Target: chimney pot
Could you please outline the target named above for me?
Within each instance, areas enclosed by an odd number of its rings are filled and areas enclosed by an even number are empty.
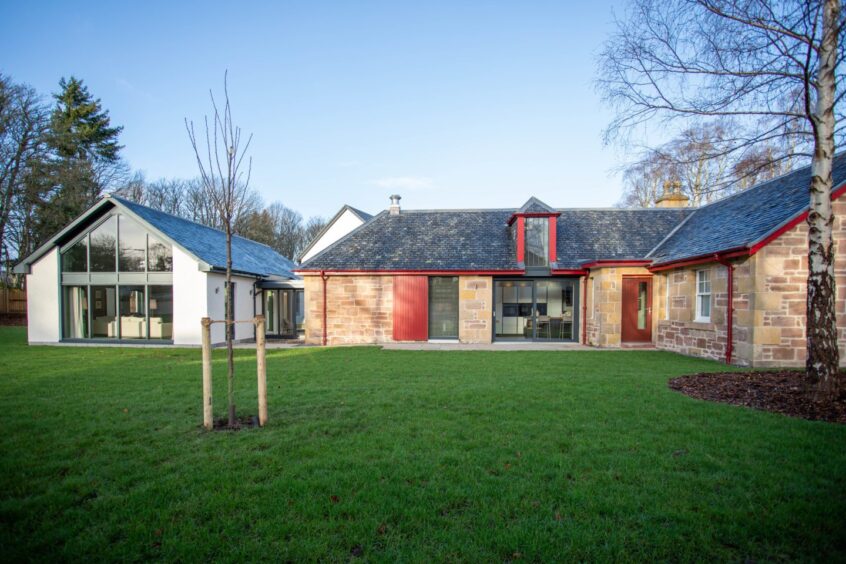
[[[389,210],[390,215],[399,215],[401,210],[400,205],[401,195],[395,194],[390,196],[391,204]]]
[[[681,192],[681,182],[678,180],[668,180],[663,183],[664,190],[663,194],[655,200],[656,207],[663,208],[674,208],[687,207],[689,203],[689,198]]]

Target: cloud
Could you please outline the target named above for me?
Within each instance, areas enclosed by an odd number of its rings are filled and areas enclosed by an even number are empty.
[[[396,190],[407,190],[411,191],[427,189],[434,186],[433,179],[425,177],[404,176],[400,177],[386,177],[372,181],[372,184],[381,188]]]

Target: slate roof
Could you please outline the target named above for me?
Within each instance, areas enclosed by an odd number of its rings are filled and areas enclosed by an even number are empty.
[[[366,222],[371,219],[373,215],[352,206],[346,205],[348,206],[344,206],[349,209],[353,213],[358,216],[361,220]]]
[[[506,222],[516,213],[559,213],[557,225],[557,269],[581,269],[585,263],[597,260],[652,260],[654,265],[703,256],[727,250],[753,246],[808,209],[809,166],[780,177],[760,184],[745,191],[700,208],[658,209],[554,209],[533,197],[520,209],[402,211],[398,216],[382,212],[302,265],[302,270],[514,270],[523,268],[516,260],[515,246]],[[846,181],[846,156],[845,152],[835,156],[833,175],[835,188]]]
[[[209,227],[138,204],[118,196],[112,195],[108,197],[122,205],[199,259],[214,268],[225,270],[226,266],[225,232]],[[265,277],[270,276],[278,276],[291,279],[298,278],[293,272],[295,264],[266,245],[238,236],[232,236],[233,271]]]
[[[398,216],[383,212],[303,264],[301,269],[308,270],[516,270],[524,268],[517,263],[514,243],[507,222],[516,209],[500,210],[462,210],[402,211]],[[579,269],[584,262],[601,259],[642,259],[692,210],[686,209],[601,210],[577,209],[550,210],[559,213],[557,231],[558,269]]]
[[[747,190],[697,209],[672,235],[648,256],[654,260],[654,265],[696,257],[740,247],[751,247],[809,208],[810,167],[803,167],[780,177],[759,184]],[[834,188],[846,181],[846,152],[835,156],[833,172]]]
[[[574,209],[560,210],[557,226],[557,254],[559,268],[579,268],[586,262],[597,260],[630,260],[646,258],[650,251],[660,244],[675,227],[695,211],[691,208],[665,209],[651,208],[649,209]]]

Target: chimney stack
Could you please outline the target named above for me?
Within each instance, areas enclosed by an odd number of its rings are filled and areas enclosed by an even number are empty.
[[[389,208],[389,215],[399,215],[401,210],[400,205],[401,196],[396,194],[390,196],[391,204]]]
[[[663,194],[656,199],[655,203],[657,208],[678,208],[687,207],[689,204],[689,198],[681,192],[681,182],[677,180],[672,181],[665,181]]]

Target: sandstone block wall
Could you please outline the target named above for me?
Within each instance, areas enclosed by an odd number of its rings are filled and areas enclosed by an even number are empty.
[[[490,343],[492,339],[493,283],[492,277],[461,276],[459,280],[459,340],[463,343]]]
[[[348,344],[374,344],[392,341],[393,327],[393,276],[331,276],[327,282],[327,345]],[[322,344],[323,302],[323,290],[322,281],[319,276],[307,276],[304,280],[306,306],[305,339],[308,344]]]
[[[621,347],[622,301],[622,281],[624,276],[652,276],[644,267],[609,267],[592,270],[587,282],[588,286],[587,333],[588,344],[600,347]],[[653,336],[655,332],[655,318],[656,284],[653,276]]]

